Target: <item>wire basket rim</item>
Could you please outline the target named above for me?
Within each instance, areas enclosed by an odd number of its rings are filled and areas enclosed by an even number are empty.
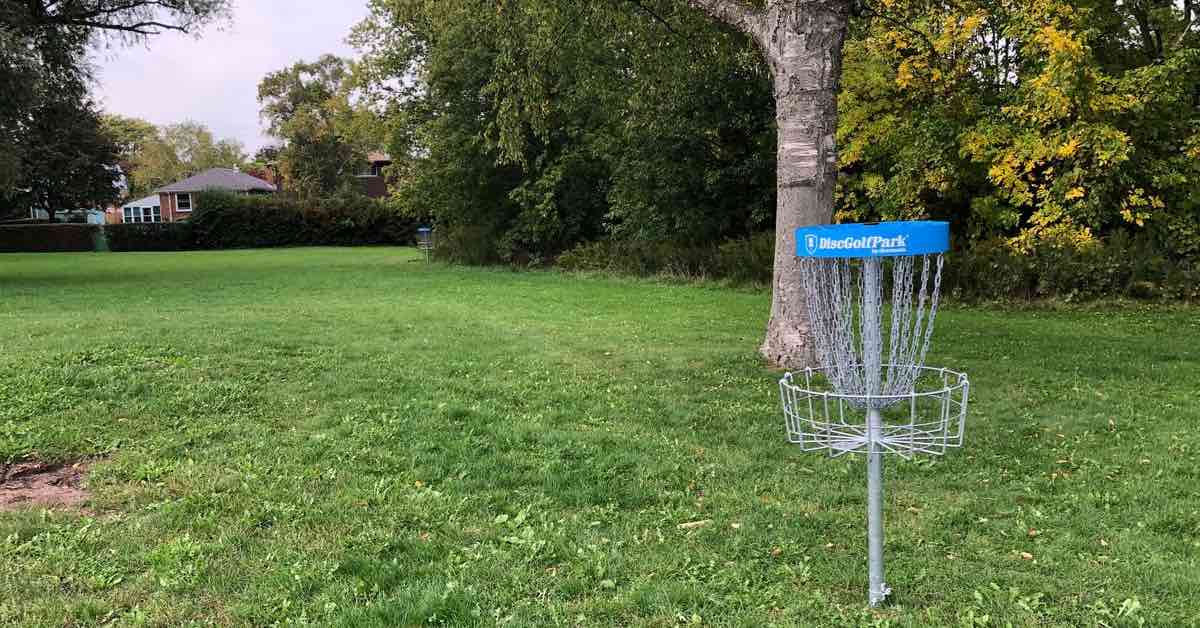
[[[970,385],[966,373],[943,367],[916,366],[921,375],[935,373],[956,378],[956,382],[931,390],[918,392],[914,390],[906,393],[876,395],[845,393],[829,390],[820,390],[799,385],[795,380],[795,375],[805,375],[810,378],[813,374],[822,375],[829,371],[840,368],[832,364],[816,367],[808,367],[800,371],[786,373],[780,381],[780,385],[801,394],[839,399],[853,400],[902,399],[944,395]],[[898,364],[884,363],[879,366],[884,369],[891,367],[899,367],[912,368],[910,364]],[[862,368],[862,364],[851,364],[844,368]]]

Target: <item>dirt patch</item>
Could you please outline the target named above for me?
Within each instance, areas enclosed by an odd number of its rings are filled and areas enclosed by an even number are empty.
[[[81,485],[90,463],[85,461],[50,464],[38,461],[25,461],[8,464],[0,464],[0,512],[27,508],[54,508],[58,507],[77,508],[91,496]]]

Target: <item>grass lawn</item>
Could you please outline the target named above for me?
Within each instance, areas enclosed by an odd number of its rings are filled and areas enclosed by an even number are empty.
[[[32,457],[53,460],[95,456],[86,511],[0,512],[0,625],[439,625],[736,626],[907,625],[1195,625],[1200,619],[1200,313],[1188,308],[1025,312],[948,308],[941,313],[930,363],[967,371],[973,380],[966,448],[939,460],[889,461],[886,468],[887,567],[894,600],[879,612],[866,610],[865,461],[800,453],[785,443],[774,373],[755,356],[768,305],[767,294],[702,286],[426,265],[407,249],[298,249],[207,253],[0,255],[0,463]]]

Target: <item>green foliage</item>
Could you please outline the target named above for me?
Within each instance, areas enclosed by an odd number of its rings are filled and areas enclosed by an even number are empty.
[[[1071,302],[1117,297],[1145,300],[1200,301],[1200,266],[1189,260],[1178,260],[1163,254],[1148,236],[1132,237],[1120,231],[1106,240],[1095,240],[1082,247],[1039,242],[1026,252],[1017,252],[1003,239],[988,240],[948,255],[943,274],[943,293],[964,302],[1053,300]],[[737,284],[765,285],[771,281],[775,239],[770,232],[717,244],[606,240],[581,245],[557,257],[557,266],[568,271],[595,271],[642,276],[657,276],[727,280]]]
[[[227,15],[229,0],[29,0],[21,2],[7,1],[0,4],[0,114],[0,202],[27,203],[30,199],[14,199],[12,191],[36,188],[41,196],[53,195],[68,200],[75,192],[59,189],[47,193],[32,173],[45,161],[46,143],[53,143],[55,125],[61,124],[64,132],[80,134],[82,120],[96,117],[88,93],[91,70],[87,58],[90,47],[138,42],[167,30],[188,31]],[[118,165],[108,149],[97,152],[93,137],[96,129],[88,127],[77,148],[58,149],[71,155],[71,164],[89,201],[102,202],[106,197],[95,196],[103,188],[93,186],[102,169]],[[49,207],[50,211],[72,207]]]
[[[158,140],[159,129],[150,122],[141,119],[112,114],[102,114],[101,123],[104,132],[117,147],[118,162],[121,172],[131,179],[135,168],[135,161],[147,147],[150,143]]]
[[[31,122],[27,127],[25,139],[30,142],[24,151],[24,161],[18,185],[22,188],[10,194],[13,204],[47,210],[51,222],[58,211],[103,207],[117,199],[118,191],[115,184],[120,174],[116,171],[117,149],[102,129],[99,115],[90,101],[79,102],[74,94],[47,95],[33,109]]]
[[[280,195],[241,195],[212,191],[199,194],[197,209],[189,221],[197,249],[254,248],[315,245],[348,246],[414,243],[417,223],[383,201],[350,194],[323,199],[298,200]]]
[[[235,139],[216,139],[206,125],[192,120],[156,128],[148,137],[141,138],[137,151],[131,156],[128,174],[130,183],[130,195],[136,198],[169,184],[211,168],[221,167],[241,169],[247,161],[242,143]]]
[[[28,224],[8,226],[0,224],[0,253],[27,252],[88,252],[95,251],[101,236],[101,227],[97,225],[63,224]]]
[[[1012,5],[983,1],[940,5],[902,0],[886,0],[861,22],[847,47],[839,135],[845,149],[842,156],[841,217],[860,220],[930,216],[950,219],[969,244],[1003,237],[1016,252],[1063,244],[1084,248],[1092,239],[1129,231],[1151,238],[1159,252],[1182,260],[1200,253],[1200,199],[1195,182],[1200,180],[1200,90],[1200,42],[1193,4],[1085,3],[1045,0]]]
[[[557,266],[570,271],[596,271],[645,276],[665,276],[697,279],[701,278],[724,279],[740,284],[767,285],[771,280],[775,246],[774,234],[767,232],[746,238],[731,240],[721,244],[689,244],[666,241],[626,240],[604,240],[581,245],[561,255],[557,261]]]
[[[431,2],[376,0],[352,39],[364,52],[354,78],[382,118],[399,174],[399,201],[411,215],[433,217],[453,244],[451,258],[522,263],[548,260],[589,241],[612,240],[646,252],[662,241],[689,242],[697,251],[773,228],[775,198],[775,128],[771,78],[750,42],[676,0],[612,3],[536,0],[499,3],[490,11],[466,0]],[[950,220],[964,256],[978,244],[989,257],[1001,241],[1015,259],[1026,252],[1048,261],[1061,248],[1078,264],[1094,259],[1093,245],[1130,234],[1168,276],[1200,254],[1200,114],[1196,108],[1200,70],[1195,6],[1116,3],[1082,5],[1050,0],[1013,5],[982,1],[951,5],[889,0],[864,6],[846,46],[839,134],[841,176],[837,200],[839,220],[934,218]],[[1019,275],[1056,286],[1032,293],[1070,294],[1049,262]],[[1069,275],[1125,294],[1131,270],[1103,282],[1078,269]],[[613,260],[611,266],[659,268],[662,264]],[[1162,276],[1135,280],[1165,285],[1175,281]],[[590,251],[622,247],[608,242]],[[469,233],[485,240],[468,244]]]
[[[398,161],[398,197],[412,215],[433,217],[448,235],[478,233],[490,241],[454,248],[480,250],[465,257],[521,263],[549,259],[579,244],[609,236],[632,239],[692,238],[711,243],[761,230],[772,223],[774,198],[773,99],[765,69],[744,37],[720,29],[698,13],[669,2],[648,3],[672,21],[679,32],[666,29],[651,13],[585,2],[509,2],[492,11],[481,11],[475,2],[452,0],[442,2],[373,1],[371,16],[356,29],[353,41],[365,52],[355,78],[388,123],[389,151]]]
[[[196,248],[192,225],[190,221],[168,223],[117,224],[104,226],[104,231],[110,250],[116,252],[156,251],[181,251]]]
[[[374,139],[355,139],[357,117],[370,115],[351,106],[348,77],[351,64],[346,60],[332,55],[324,55],[312,63],[299,62],[285,69],[268,74],[258,85],[258,94],[262,117],[269,123],[269,133],[285,142],[277,154],[288,190],[306,197],[329,195],[353,184],[354,178],[366,164],[366,155]]]
[[[951,254],[947,260],[944,284],[947,293],[962,300],[1028,300],[1048,298],[1066,301],[1084,301],[1113,296],[1155,300],[1200,300],[1200,267],[1190,260],[1178,260],[1163,254],[1148,236],[1132,237],[1120,232],[1103,241],[1093,241],[1082,247],[1037,242],[1024,252],[1016,252],[1003,240],[982,241],[968,250]]]

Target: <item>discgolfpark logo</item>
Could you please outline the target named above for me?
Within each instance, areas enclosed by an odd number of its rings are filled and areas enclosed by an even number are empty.
[[[808,253],[813,255],[819,252],[828,251],[860,252],[865,250],[876,254],[891,253],[906,253],[908,248],[907,236],[899,235],[892,237],[874,236],[838,238],[820,237],[815,234],[805,234],[805,246]]]

